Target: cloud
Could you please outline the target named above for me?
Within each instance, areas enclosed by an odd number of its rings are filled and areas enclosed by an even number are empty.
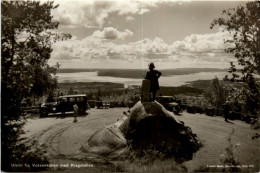
[[[94,37],[100,38],[113,40],[116,39],[120,39],[124,40],[126,37],[130,37],[133,36],[133,32],[127,29],[126,30],[122,32],[117,30],[116,28],[111,27],[107,27],[102,30],[103,31],[99,30],[95,31],[92,35]]]
[[[134,17],[130,16],[127,16],[126,19],[127,21],[131,21],[134,20]]]
[[[211,52],[213,51],[218,52],[222,52],[228,47],[234,46],[230,44],[224,44],[224,39],[230,39],[231,37],[231,35],[226,31],[224,31],[220,28],[218,32],[217,33],[207,34],[193,34],[188,36],[184,38],[184,40],[174,42],[171,46],[170,48],[173,52],[171,53],[178,52],[183,52],[183,51],[192,53],[201,52]]]
[[[142,59],[146,60],[153,59],[155,60],[164,59],[168,57],[168,45],[160,38],[157,37],[153,39],[155,40],[147,39],[147,38],[133,43],[129,43],[129,49],[125,51],[129,54],[134,54],[134,57],[135,55],[137,59]]]
[[[233,55],[225,53],[224,49],[232,45],[223,44],[223,38],[228,38],[231,36],[226,32],[221,31],[210,34],[193,34],[186,37],[182,40],[174,42],[170,45],[164,42],[161,38],[157,37],[153,39],[146,38],[138,41],[125,44],[117,44],[111,41],[117,39],[123,39],[129,35],[131,35],[131,31],[126,30],[122,32],[110,27],[102,30],[95,31],[92,35],[80,40],[74,37],[70,40],[55,43],[53,47],[52,59],[57,62],[69,64],[71,62],[81,62],[81,64],[86,64],[100,62],[105,64],[107,62],[120,62],[125,63],[150,62],[148,61],[171,63],[176,62],[184,64],[203,64],[206,66],[212,65],[212,67],[218,65],[220,66],[224,64],[228,65],[228,62],[234,59]]]
[[[231,38],[231,34],[230,34],[226,31],[224,31],[220,28],[218,32],[210,34],[193,34],[186,37],[183,40],[174,42],[168,47],[170,55],[174,55],[180,57],[184,57],[197,62],[201,61],[202,62],[229,62],[230,60],[234,60],[232,55],[231,54],[227,54],[223,51],[229,47],[233,47],[233,45],[231,44],[224,44],[224,39],[229,39]]]
[[[54,20],[59,21],[62,26],[67,27],[73,28],[78,27],[97,27],[102,28],[105,21],[111,13],[116,13],[119,15],[125,15],[134,14],[141,15],[150,11],[150,8],[156,8],[159,1],[151,1],[153,2],[145,1],[73,1],[75,2],[57,0],[55,3],[59,4],[59,7],[53,11]],[[128,20],[132,20],[128,16]]]
[[[131,43],[125,44],[116,44],[112,42],[101,39],[100,40],[100,36],[105,37],[108,39],[113,39],[125,37],[125,32],[120,32],[113,28],[109,28],[102,31],[96,32],[91,36],[86,37],[85,39],[79,40],[74,36],[71,40],[67,40],[62,42],[58,42],[53,45],[52,59],[59,62],[65,62],[69,63],[70,61],[75,62],[75,60],[80,61],[83,63],[91,63],[96,62],[102,60],[106,60],[127,62],[142,61],[140,60],[148,61],[152,60],[156,61],[167,60],[168,58],[168,45],[161,39],[157,37],[154,40],[146,39]]]
[[[141,9],[138,13],[138,14],[143,15],[145,13],[150,12],[150,10],[148,9]]]

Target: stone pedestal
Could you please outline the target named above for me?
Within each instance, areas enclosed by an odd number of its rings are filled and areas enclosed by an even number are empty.
[[[142,81],[141,94],[141,102],[150,102],[150,80],[144,80]]]

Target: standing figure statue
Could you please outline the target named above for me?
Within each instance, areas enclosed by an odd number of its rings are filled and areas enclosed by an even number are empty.
[[[156,96],[157,89],[158,90],[160,89],[158,80],[161,75],[161,72],[160,72],[156,70],[155,69],[154,71],[155,67],[154,63],[150,63],[149,66],[149,70],[146,75],[145,78],[145,79],[150,80],[150,100],[153,101],[155,100]]]

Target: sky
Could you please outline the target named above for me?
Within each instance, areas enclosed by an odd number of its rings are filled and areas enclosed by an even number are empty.
[[[221,16],[224,9],[237,7],[245,2],[237,1],[154,1],[149,0],[143,1],[88,1],[54,1],[60,6],[52,12],[53,20],[60,22],[58,32],[70,33],[73,37],[69,40],[54,43],[51,58],[48,62],[52,65],[58,62],[62,68],[108,68],[146,69],[149,62],[154,62],[157,69],[187,68],[191,67],[224,68],[229,68],[229,62],[235,60],[232,54],[225,53],[224,49],[233,45],[228,44],[224,44],[224,39],[232,38],[230,34],[222,28],[217,26],[210,30],[210,25],[213,20]]]

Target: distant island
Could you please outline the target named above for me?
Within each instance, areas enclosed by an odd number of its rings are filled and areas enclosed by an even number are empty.
[[[133,78],[140,79],[144,78],[145,74],[146,74],[147,70],[139,69],[78,69],[60,68],[62,69],[58,69],[57,73],[71,73],[90,72],[98,72],[98,76],[108,76],[112,77],[129,78]],[[197,73],[204,72],[225,72],[229,71],[227,69],[211,68],[179,68],[177,69],[161,69],[163,70],[158,69],[163,73],[163,76],[184,75]]]

